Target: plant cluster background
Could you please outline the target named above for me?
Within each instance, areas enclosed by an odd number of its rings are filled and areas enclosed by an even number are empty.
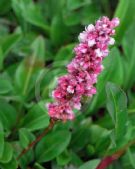
[[[135,0],[0,0],[0,169],[95,169],[97,165],[104,156],[112,155],[130,143],[135,140]],[[16,160],[21,150],[27,147],[49,124],[49,118],[46,106],[48,102],[52,101],[51,92],[56,86],[58,77],[66,73],[66,66],[74,56],[73,48],[78,42],[78,36],[88,24],[93,23],[101,16],[116,17],[120,17],[120,25],[116,30],[116,34],[115,38],[116,42],[115,46],[110,49],[110,54],[104,61],[104,70],[98,78],[97,89],[97,94],[91,99],[84,99],[81,111],[75,112],[75,120],[62,123],[57,123],[51,132],[44,137],[40,142],[20,159]],[[107,169],[135,169],[135,146],[126,146],[126,152],[116,161]]]

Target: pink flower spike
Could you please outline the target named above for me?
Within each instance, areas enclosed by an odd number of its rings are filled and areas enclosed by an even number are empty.
[[[115,30],[114,28],[118,26],[120,22],[118,18],[114,18],[110,21],[109,18],[104,16],[105,17],[103,17],[96,21],[95,25],[89,24],[85,29],[79,36],[78,38],[80,43],[74,48],[75,57],[73,59],[67,66],[67,68],[68,74],[60,77],[58,79],[58,83],[55,89],[52,93],[52,97],[54,98],[54,103],[49,103],[48,106],[48,113],[50,117],[55,119],[64,121],[68,120],[72,120],[74,119],[74,115],[73,110],[75,109],[79,110],[81,107],[81,101],[82,97],[86,96],[88,97],[92,97],[96,92],[95,84],[97,83],[97,79],[98,75],[102,72],[104,68],[102,64],[103,59],[109,54],[109,47],[110,45],[114,45],[115,41],[111,36],[115,34]]]

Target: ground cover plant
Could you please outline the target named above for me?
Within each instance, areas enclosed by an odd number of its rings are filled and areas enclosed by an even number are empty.
[[[135,153],[135,88],[134,90],[135,80],[134,72],[135,66],[135,40],[134,36],[135,24],[135,0],[32,0],[0,0],[0,169],[102,169],[106,168],[111,169],[134,169],[135,165],[134,161]],[[93,64],[92,69],[88,71],[88,60],[84,60],[84,53],[86,58],[89,52],[91,57],[90,64]],[[78,65],[82,67],[81,72],[75,73],[79,70]],[[94,33],[99,31],[98,38]],[[81,82],[85,79],[84,83]]]

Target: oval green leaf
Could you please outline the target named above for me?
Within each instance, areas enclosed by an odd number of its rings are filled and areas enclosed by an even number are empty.
[[[36,148],[36,157],[39,162],[44,162],[49,161],[53,159],[63,152],[65,150],[69,143],[71,138],[71,136],[70,132],[65,130],[63,130],[59,131],[53,132],[49,134],[39,142]]]

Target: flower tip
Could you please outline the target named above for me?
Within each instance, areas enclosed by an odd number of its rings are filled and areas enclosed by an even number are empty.
[[[95,26],[93,24],[89,24],[86,29],[87,31],[91,32],[95,30]]]
[[[112,21],[114,25],[114,27],[117,27],[120,23],[120,19],[117,17],[116,17],[112,19]]]

